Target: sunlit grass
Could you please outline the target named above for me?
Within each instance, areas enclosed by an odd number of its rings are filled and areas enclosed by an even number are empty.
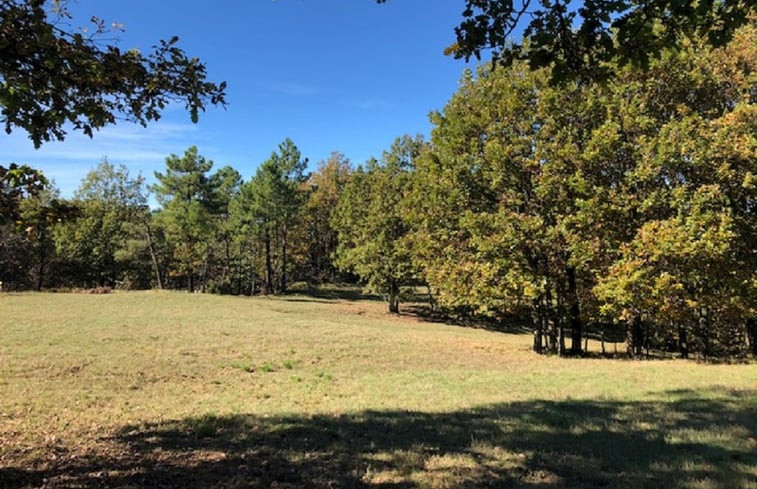
[[[301,487],[304,481],[315,487],[480,487],[484,486],[565,487],[757,487],[757,365],[709,365],[686,361],[632,361],[599,359],[563,359],[532,354],[529,337],[418,321],[411,317],[387,317],[380,302],[299,297],[243,298],[153,291],[102,295],[66,294],[5,294],[0,297],[0,487],[41,486],[44,477],[50,486],[145,485],[186,485],[192,477],[207,484],[234,487]]]

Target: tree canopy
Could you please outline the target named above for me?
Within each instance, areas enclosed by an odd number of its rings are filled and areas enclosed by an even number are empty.
[[[148,55],[135,50],[123,51],[117,47],[101,42],[100,38],[106,29],[104,22],[96,18],[92,19],[95,25],[94,34],[86,37],[82,32],[70,32],[63,28],[61,21],[69,16],[62,2],[39,0],[0,0],[0,120],[8,134],[17,128],[25,130],[36,148],[47,141],[64,139],[67,129],[71,128],[92,136],[93,131],[121,120],[127,120],[142,124],[159,119],[161,111],[171,102],[183,103],[195,122],[206,104],[225,105],[225,81],[218,84],[206,81],[206,66],[196,58],[190,57],[177,46],[178,37],[160,41]]]
[[[685,37],[705,38],[712,47],[724,46],[732,37],[737,28],[745,24],[757,11],[754,2],[749,0],[592,0],[575,1],[559,0],[466,0],[461,23],[455,29],[456,41],[444,51],[456,58],[481,59],[483,53],[489,52],[494,59],[508,65],[517,60],[527,60],[532,69],[553,66],[552,77],[557,79],[587,75],[594,79],[604,76],[614,66],[605,64],[613,60],[622,65],[630,62],[637,66],[647,66],[650,59],[658,56],[666,48],[677,47]],[[522,30],[523,40],[514,37]],[[389,0],[376,0],[383,4]]]

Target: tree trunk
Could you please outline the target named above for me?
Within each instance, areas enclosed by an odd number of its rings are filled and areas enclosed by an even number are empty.
[[[265,252],[265,294],[268,295],[273,293],[273,270],[271,254],[271,247],[270,236],[268,228],[266,227],[264,238]]]
[[[702,348],[702,352],[705,358],[711,357],[711,348],[710,333],[709,320],[706,308],[700,308],[699,312],[698,327],[698,334],[701,340]]]
[[[680,355],[681,353],[681,358],[687,359],[689,355],[689,351],[687,333],[685,325],[678,324],[678,344]]]
[[[566,354],[565,339],[565,309],[563,300],[564,298],[564,291],[561,286],[558,286],[556,293],[556,305],[553,309],[552,318],[556,332],[558,344],[557,345],[557,354],[562,355]]]
[[[576,273],[574,267],[568,267],[566,271],[568,284],[568,294],[571,334],[571,355],[582,355],[582,325],[580,315],[580,307],[576,282]]]
[[[559,353],[558,340],[558,319],[553,305],[551,289],[547,288],[544,297],[542,316],[543,325],[548,331],[548,348],[551,353]]]
[[[282,246],[282,267],[280,281],[280,293],[286,292],[287,286],[287,228],[285,224],[283,231]]]
[[[232,262],[229,238],[225,232],[223,239],[224,247],[224,261],[221,272],[220,284],[222,288],[225,288],[228,280],[228,291],[233,293],[233,280],[231,277],[232,272],[230,271],[232,267]]]
[[[429,305],[431,309],[432,312],[436,312],[438,308],[431,286],[427,284],[426,286],[427,288],[428,297]],[[330,279],[333,280],[333,274]]]
[[[36,288],[37,291],[41,291],[44,283],[44,270],[46,258],[45,234],[45,229],[44,225],[40,228],[39,245],[39,253],[38,257],[39,261],[38,268],[38,274]]]
[[[208,264],[208,260],[207,255],[203,260],[203,265],[202,270],[200,276],[200,291],[204,293],[206,291],[207,279]]]
[[[146,237],[149,251],[157,283],[157,287],[160,291],[163,287],[162,280],[159,266],[156,254],[154,248],[151,233],[151,229],[148,223],[146,226]]]
[[[542,320],[543,312],[540,306],[541,298],[537,298],[533,303],[532,315],[533,331],[533,351],[540,354],[543,352],[542,343],[543,329],[543,322]]]
[[[399,287],[395,282],[390,285],[388,296],[388,312],[392,314],[399,314]]]
[[[757,357],[757,318],[749,318],[746,323],[746,331],[750,349],[753,356]]]
[[[642,336],[643,336],[641,320],[640,316],[635,316],[631,321],[627,323],[626,335],[627,349],[627,353],[630,358],[635,358],[642,354]]]

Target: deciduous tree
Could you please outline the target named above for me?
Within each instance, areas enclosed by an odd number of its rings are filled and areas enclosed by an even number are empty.
[[[95,34],[90,36],[64,29],[61,20],[69,17],[64,2],[39,0],[1,0],[0,6],[0,121],[8,133],[17,128],[25,130],[36,148],[46,141],[63,139],[69,127],[91,136],[93,131],[121,120],[128,120],[144,125],[159,118],[162,110],[171,102],[183,103],[194,122],[207,104],[221,105],[225,103],[225,83],[215,84],[206,80],[206,67],[196,58],[190,57],[177,46],[178,38],[160,41],[153,51],[146,55],[136,50],[123,51],[117,46],[101,42],[101,35],[106,29],[103,21],[93,17]]]
[[[338,245],[336,255],[336,263],[339,268],[354,273],[367,284],[368,290],[386,296],[389,313],[399,313],[400,287],[408,284],[417,276],[411,260],[408,246],[404,241],[409,229],[403,215],[401,203],[408,188],[410,175],[420,154],[424,151],[426,144],[421,137],[404,136],[395,140],[390,149],[383,153],[381,162],[372,160],[355,171],[340,197],[332,222],[338,234]]]

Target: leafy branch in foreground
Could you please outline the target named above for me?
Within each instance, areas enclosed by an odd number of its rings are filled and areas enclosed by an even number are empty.
[[[0,120],[8,134],[15,128],[25,129],[36,148],[44,142],[64,139],[67,125],[92,137],[92,131],[123,120],[144,124],[160,119],[160,111],[170,103],[183,103],[195,122],[208,103],[225,106],[225,81],[218,84],[206,81],[206,66],[196,58],[191,58],[177,46],[178,37],[161,40],[152,53],[145,55],[136,50],[123,51],[115,46],[98,42],[98,35],[104,33],[104,24],[97,18],[91,19],[97,28],[94,36],[86,36],[81,32],[73,33],[61,28],[59,20],[69,16],[61,2],[52,2],[52,10],[44,0],[0,0]]]
[[[553,79],[571,78],[584,75],[594,79],[604,77],[613,66],[605,64],[610,61],[645,67],[666,48],[680,47],[684,37],[704,39],[711,47],[722,47],[730,40],[737,29],[747,23],[757,12],[754,2],[749,0],[722,1],[716,0],[586,0],[579,2],[564,0],[466,0],[461,23],[455,28],[456,42],[446,49],[445,53],[467,61],[471,58],[481,59],[483,53],[489,52],[493,59],[509,65],[516,60],[527,60],[532,69],[551,66]],[[524,41],[517,41],[521,31]],[[383,4],[389,0],[376,0]]]

